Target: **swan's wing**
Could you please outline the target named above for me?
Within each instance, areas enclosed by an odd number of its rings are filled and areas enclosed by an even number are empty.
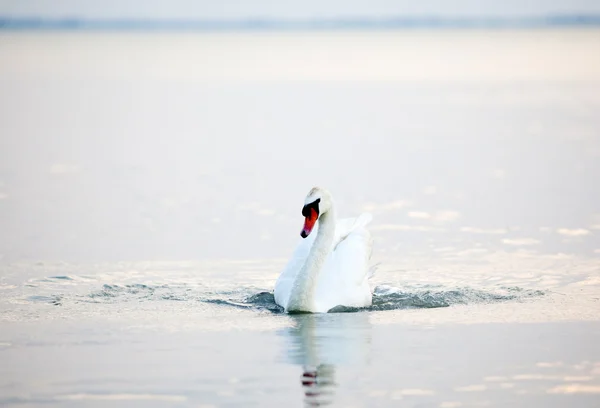
[[[337,244],[325,263],[323,272],[318,284],[316,297],[319,309],[325,311],[339,305],[359,307],[370,306],[372,299],[372,295],[368,280],[370,276],[369,262],[372,250],[372,240],[371,235],[365,226],[371,219],[370,215],[358,217],[352,225],[352,229]]]
[[[361,215],[355,218],[351,218],[341,219],[336,223],[336,232],[335,237],[333,243],[333,249],[334,251],[338,244],[344,240],[354,231],[366,226],[372,219],[372,215],[369,213],[362,213]]]

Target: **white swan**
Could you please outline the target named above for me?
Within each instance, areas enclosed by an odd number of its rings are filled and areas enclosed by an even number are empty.
[[[276,282],[274,293],[276,303],[284,308],[286,312],[300,312],[325,313],[337,306],[362,307],[370,306],[372,302],[372,294],[368,280],[371,274],[368,265],[371,254],[372,242],[371,235],[365,227],[371,220],[371,215],[365,213],[354,219],[336,220],[335,208],[331,194],[325,189],[314,187],[307,195],[302,212],[305,218],[305,223],[301,235],[304,240],[299,243],[292,257]],[[318,219],[317,232],[310,235]]]

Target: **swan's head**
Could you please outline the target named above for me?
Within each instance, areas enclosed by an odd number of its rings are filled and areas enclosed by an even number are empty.
[[[305,218],[304,226],[301,232],[302,238],[306,238],[311,232],[319,217],[330,209],[331,205],[331,196],[327,191],[318,187],[313,187],[306,197],[302,211],[302,214]]]

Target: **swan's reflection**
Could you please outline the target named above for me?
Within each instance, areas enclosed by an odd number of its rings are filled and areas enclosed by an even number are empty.
[[[354,364],[364,365],[368,361],[371,344],[371,326],[368,313],[333,313],[329,314],[307,314],[290,316],[294,321],[294,326],[283,332],[288,342],[288,357],[292,363],[303,366],[303,373],[301,381],[305,396],[305,404],[309,406],[321,406],[329,404],[333,401],[334,390],[337,385],[335,381],[335,366]]]

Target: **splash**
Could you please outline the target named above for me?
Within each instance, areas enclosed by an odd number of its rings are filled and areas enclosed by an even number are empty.
[[[405,290],[385,285],[376,287],[373,294],[373,301],[371,306],[363,308],[340,306],[335,307],[328,312],[333,313],[348,313],[364,311],[379,311],[405,309],[420,309],[441,308],[456,305],[480,303],[478,304],[518,301],[541,296],[546,293],[538,290],[527,290],[516,287],[503,287],[496,291],[489,291],[467,287],[451,289],[429,289]],[[230,306],[260,310],[267,310],[274,313],[284,313],[283,308],[276,304],[273,292],[261,292],[247,297],[243,301],[231,299],[213,299],[209,302]]]
[[[49,294],[45,296],[36,295],[26,299],[33,303],[48,303],[59,307],[66,303],[114,303],[137,302],[201,302],[225,307],[268,312],[278,314],[284,312],[283,308],[276,304],[273,292],[253,287],[245,287],[228,290],[207,291],[202,288],[189,286],[185,284],[167,284],[157,285],[134,283],[125,285],[105,284],[98,290],[70,297],[64,294]],[[339,306],[335,307],[328,312],[339,313],[365,312],[408,309],[428,309],[449,307],[453,305],[480,304],[519,301],[544,296],[546,292],[538,290],[529,290],[518,287],[498,287],[494,289],[487,289],[468,287],[421,286],[400,288],[381,284],[374,289],[372,306],[362,308]]]

